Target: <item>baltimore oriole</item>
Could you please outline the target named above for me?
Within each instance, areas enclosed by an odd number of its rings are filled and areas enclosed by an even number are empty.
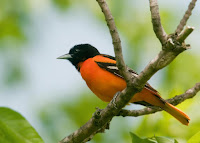
[[[66,59],[70,61],[76,68],[81,74],[82,77],[85,81],[87,85],[95,95],[105,102],[107,102],[111,101],[113,97],[117,92],[121,91],[126,88],[126,83],[123,77],[120,73],[116,65],[116,61],[115,58],[109,55],[104,54],[100,54],[98,50],[94,47],[88,44],[79,44],[81,45],[76,45],[72,48],[70,49],[69,54],[65,54],[65,55],[58,57],[58,59]],[[147,83],[146,84],[142,91],[134,95],[132,99],[131,98],[130,103],[140,104],[146,106],[157,106],[161,108],[170,114],[178,120],[184,125],[188,125],[190,119],[186,114],[163,99],[161,97],[157,91]],[[131,69],[128,70],[130,71],[133,76],[137,76],[137,73],[135,72]]]

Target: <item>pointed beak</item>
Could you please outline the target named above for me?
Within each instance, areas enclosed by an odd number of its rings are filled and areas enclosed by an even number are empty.
[[[69,54],[64,54],[66,55],[63,55],[57,58],[58,59],[71,59],[73,57]]]

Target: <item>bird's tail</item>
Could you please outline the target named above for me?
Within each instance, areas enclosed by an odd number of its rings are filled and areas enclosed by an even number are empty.
[[[182,111],[169,103],[166,102],[164,107],[163,108],[163,109],[174,117],[183,124],[186,125],[190,124],[189,123],[189,119],[190,120],[189,116],[188,116]]]

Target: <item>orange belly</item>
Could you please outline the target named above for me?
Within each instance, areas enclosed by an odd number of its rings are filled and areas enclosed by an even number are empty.
[[[88,86],[94,94],[98,96],[103,101],[107,102],[111,101],[114,95],[119,91],[121,91],[126,88],[126,82],[121,78],[105,70],[100,68],[94,60],[96,60],[94,56],[93,58],[90,58],[83,62],[78,65],[80,68],[80,72],[82,77],[86,82]],[[132,99],[129,101],[132,103],[141,101],[145,101],[141,103],[145,104],[144,103],[144,102],[148,103],[154,106],[158,106],[160,107],[169,113],[182,123],[185,125],[188,125],[190,118],[184,113],[183,112],[172,105],[164,101],[156,91],[151,89],[152,88],[144,87],[142,91],[134,95]],[[108,60],[107,62],[111,63],[115,63],[115,61],[107,58],[108,59],[106,59],[102,61],[106,62],[106,60]],[[98,57],[97,60],[102,60],[102,58],[104,57]]]
[[[100,68],[93,60],[94,59],[88,59],[81,65],[80,72],[82,77],[86,82],[86,83],[93,93],[97,96],[102,100],[106,102],[109,102],[118,91],[122,91],[126,86],[126,82],[121,78],[116,76],[109,72],[105,70]]]
[[[80,72],[83,79],[85,80],[87,85],[91,90],[94,94],[102,100],[106,102],[107,102],[111,101],[113,97],[117,92],[121,91],[126,88],[126,84],[125,80],[101,68],[95,63],[93,59],[90,58],[79,65],[80,67]],[[133,102],[144,101],[152,105],[162,107],[163,105],[163,103],[152,93],[148,90],[144,88],[142,91],[134,95],[130,102],[133,103]]]

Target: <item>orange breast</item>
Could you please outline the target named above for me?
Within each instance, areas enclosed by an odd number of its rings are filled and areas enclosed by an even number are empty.
[[[102,100],[106,102],[107,102],[111,101],[114,95],[119,91],[121,91],[126,88],[126,82],[121,78],[99,67],[95,61],[105,61],[104,57],[100,57],[96,56],[97,57],[87,59],[87,60],[82,63],[79,64],[80,68],[80,72],[82,77],[86,82],[86,83],[93,93],[97,96]],[[154,92],[148,89],[148,91],[145,87],[142,91],[134,95],[130,102],[133,103],[133,102],[144,101],[153,105],[161,107],[164,105],[159,98],[156,97]],[[116,61],[106,58],[107,62],[111,62],[115,63]]]
[[[126,83],[122,78],[118,77],[111,73],[105,70],[100,68],[94,61],[94,59],[90,58],[82,63],[80,68],[80,72],[82,77],[86,82],[86,83],[93,93],[98,96],[101,100],[108,102],[109,102],[118,91],[122,91],[126,86]]]

